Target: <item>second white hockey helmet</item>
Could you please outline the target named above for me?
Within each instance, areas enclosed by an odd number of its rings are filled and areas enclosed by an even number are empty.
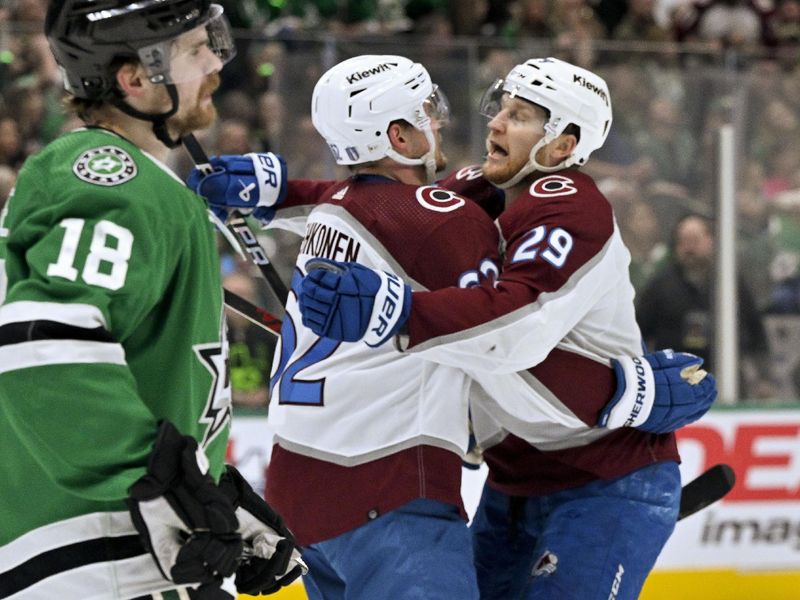
[[[341,165],[352,165],[375,161],[387,156],[402,164],[425,165],[431,181],[436,169],[436,142],[431,120],[442,126],[449,116],[449,107],[445,97],[432,82],[429,74],[423,66],[404,57],[391,55],[362,55],[343,61],[326,72],[316,84],[312,98],[312,119],[314,126],[327,142],[337,163]],[[420,158],[411,158],[400,155],[392,147],[387,134],[388,126],[395,120],[404,120],[425,134],[429,144],[429,151]]]

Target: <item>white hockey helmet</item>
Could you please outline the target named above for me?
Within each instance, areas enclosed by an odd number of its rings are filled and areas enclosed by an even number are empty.
[[[445,97],[432,82],[427,70],[421,65],[401,56],[387,55],[362,55],[343,61],[326,72],[316,84],[312,98],[312,120],[315,127],[328,144],[337,163],[341,165],[352,165],[375,161],[387,156],[402,164],[425,166],[429,180],[433,180],[436,169],[436,142],[431,123],[434,118],[440,126],[449,118],[449,106]],[[401,155],[392,148],[387,133],[390,123],[402,119],[424,133],[429,144],[429,151],[420,158],[409,158]]]
[[[504,79],[498,79],[485,93],[481,102],[481,113],[492,119],[500,110],[500,99],[506,92],[512,97],[520,97],[537,105],[549,112],[549,118],[544,127],[545,135],[531,150],[528,163],[511,179],[498,186],[504,188],[512,186],[533,171],[552,172],[576,165],[581,166],[586,163],[591,153],[603,146],[612,122],[612,112],[610,96],[606,83],[602,78],[587,70],[555,58],[540,58],[529,60],[514,67]],[[547,167],[538,163],[536,156],[539,149],[561,135],[570,123],[580,128],[580,136],[573,153],[558,165]]]

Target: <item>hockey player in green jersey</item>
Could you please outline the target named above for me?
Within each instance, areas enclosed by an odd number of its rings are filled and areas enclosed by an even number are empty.
[[[45,27],[54,55],[62,68],[72,108],[88,126],[60,137],[26,162],[0,220],[0,565],[0,598],[135,598],[166,592],[184,597],[229,598],[237,592],[270,594],[299,576],[301,564],[292,536],[281,520],[233,468],[224,464],[230,417],[227,347],[218,260],[212,226],[204,203],[163,164],[170,148],[191,131],[209,126],[216,116],[210,96],[219,84],[219,72],[234,50],[221,6],[200,0],[58,0],[50,3]]]

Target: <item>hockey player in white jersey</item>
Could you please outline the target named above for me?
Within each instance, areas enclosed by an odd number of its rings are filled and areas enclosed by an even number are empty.
[[[271,224],[303,233],[271,381],[270,421],[276,437],[267,476],[267,496],[297,536],[310,570],[304,582],[310,599],[478,600],[470,539],[461,498],[461,460],[468,442],[467,413],[468,378],[461,369],[435,364],[380,344],[391,332],[377,333],[368,345],[320,338],[302,324],[296,297],[309,259],[319,257],[357,261],[392,273],[396,291],[403,291],[400,276],[420,290],[457,286],[466,273],[476,273],[497,259],[498,237],[491,221],[479,207],[456,194],[427,184],[445,164],[440,131],[448,117],[448,105],[423,66],[400,56],[358,56],[332,67],[315,85],[312,102],[312,120],[340,164],[349,166],[353,175],[342,182],[291,182],[288,199]],[[197,172],[189,182],[213,203],[241,202],[235,187],[252,181],[228,174],[251,161],[224,158],[211,160],[217,171],[201,181]],[[215,198],[214,189],[223,189],[223,199]],[[465,237],[474,240],[470,246],[459,243]],[[234,190],[226,199],[229,182]]]
[[[410,356],[465,369],[481,384],[481,398],[471,404],[474,428],[489,467],[489,477],[472,528],[481,599],[524,598],[528,600],[631,600],[637,597],[647,575],[676,523],[680,493],[679,459],[673,431],[703,415],[717,394],[712,377],[701,370],[699,357],[665,350],[637,359],[643,347],[633,308],[633,290],[628,277],[629,254],[622,242],[610,206],[591,180],[577,169],[603,144],[611,124],[611,101],[605,82],[594,73],[555,59],[533,59],[519,65],[487,91],[481,110],[490,117],[483,175],[507,192],[506,209],[497,220],[505,252],[501,277],[471,287],[398,295],[409,302],[396,310],[389,326],[404,333],[395,340]],[[352,341],[388,325],[380,306],[387,287],[375,272],[355,263],[329,263],[311,271],[300,287],[303,322],[325,338]]]

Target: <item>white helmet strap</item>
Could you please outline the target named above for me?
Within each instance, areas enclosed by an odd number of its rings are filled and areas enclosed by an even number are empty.
[[[530,152],[528,160],[524,166],[513,176],[509,180],[495,185],[501,189],[507,189],[512,187],[519,183],[525,177],[534,172],[550,173],[561,170],[567,167],[571,164],[569,156],[556,165],[548,167],[539,163],[536,158],[539,150],[552,141],[558,136],[551,131],[547,131],[543,137],[533,146]]]
[[[431,183],[435,180],[436,166],[436,140],[430,125],[430,120],[425,121],[418,129],[422,131],[428,143],[429,148],[427,152],[420,157],[416,158],[412,158],[404,156],[391,147],[386,150],[386,156],[401,164],[411,166],[424,165],[426,169],[426,173],[427,183]]]

